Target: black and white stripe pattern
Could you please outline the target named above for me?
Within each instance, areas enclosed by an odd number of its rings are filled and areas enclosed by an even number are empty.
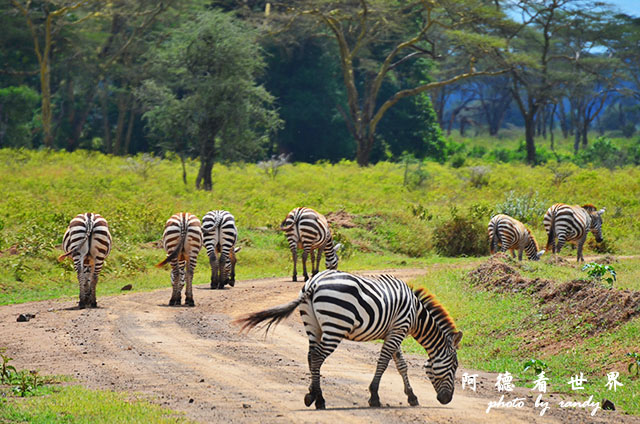
[[[72,257],[78,277],[79,287],[79,308],[92,307],[97,307],[96,290],[98,276],[106,258],[110,252],[112,240],[108,228],[107,222],[101,215],[92,213],[85,213],[78,215],[72,219],[63,237],[62,247],[65,253],[57,259],[62,260],[68,256]]]
[[[203,218],[202,223],[202,228],[204,236],[204,244],[208,254],[212,272],[211,279],[211,289],[222,289],[226,283],[231,286],[235,286],[235,265],[236,261],[235,254],[239,249],[235,250],[235,244],[238,238],[238,234],[233,215],[227,211],[221,210],[209,211]]]
[[[325,264],[328,269],[337,269],[338,263],[338,257],[336,253],[340,246],[339,244],[334,246],[331,232],[328,222],[324,216],[312,209],[303,207],[299,207],[292,210],[281,224],[281,229],[285,232],[292,255],[293,263],[293,270],[292,281],[297,281],[297,252],[298,248],[304,249],[302,257],[304,281],[309,279],[306,267],[306,263],[309,253],[311,254],[312,276],[318,273],[320,261],[323,249],[325,256]],[[316,261],[314,254],[314,250],[318,250]]]
[[[245,329],[250,329],[264,321],[268,322],[267,329],[287,317],[298,307],[309,339],[308,361],[311,373],[311,386],[304,400],[307,407],[315,402],[316,408],[321,409],[326,406],[320,386],[320,368],[324,361],[336,348],[342,339],[358,341],[384,340],[373,380],[369,387],[371,395],[369,402],[370,406],[380,406],[378,391],[380,379],[392,357],[395,361],[397,368],[403,379],[405,392],[411,405],[417,405],[418,401],[409,383],[406,364],[403,358],[400,346],[404,338],[410,335],[426,349],[430,359],[426,366],[426,371],[437,393],[437,399],[443,404],[449,403],[453,396],[455,374],[458,364],[456,350],[462,337],[462,332],[456,331],[452,320],[446,311],[431,294],[422,289],[413,291],[402,281],[388,275],[373,277],[362,277],[338,271],[328,270],[317,275],[304,285],[297,299],[287,304],[251,314],[238,320]]]
[[[499,214],[491,218],[488,227],[488,233],[490,241],[490,248],[491,254],[495,254],[499,247],[503,253],[509,249],[515,258],[515,250],[518,250],[518,259],[522,260],[523,251],[526,252],[528,258],[535,261],[539,260],[545,250],[539,251],[537,242],[533,234],[525,227],[523,223],[507,215]]]
[[[593,233],[598,243],[602,242],[602,215],[605,211],[605,208],[598,210],[595,206],[588,204],[581,207],[576,205],[572,206],[560,203],[550,206],[544,217],[544,224],[548,237],[547,250],[551,249],[554,254],[559,253],[566,242],[576,242],[578,250],[577,253],[577,262],[584,261],[583,252],[583,246],[589,231]]]
[[[197,262],[197,257],[203,242],[203,238],[200,220],[194,214],[180,212],[174,215],[167,221],[163,235],[163,244],[164,248],[167,253],[167,257],[156,266],[160,267],[169,262],[172,268],[171,275],[171,281],[173,290],[169,305],[172,306],[181,304],[181,292],[186,283],[185,298],[185,304],[191,306],[195,306],[193,298],[192,283],[194,273]]]

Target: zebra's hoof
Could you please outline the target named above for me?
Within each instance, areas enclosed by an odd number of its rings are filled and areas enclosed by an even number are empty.
[[[316,409],[318,410],[322,410],[326,409],[326,407],[324,399],[317,399],[315,405]]]
[[[304,279],[305,282],[309,280],[309,278],[307,274],[306,276],[305,274]]]
[[[90,306],[92,308],[97,308],[97,302],[92,302]]]
[[[235,281],[236,280],[232,279],[230,280],[229,280],[228,284],[230,285],[228,286],[234,287],[235,285]]]
[[[194,300],[192,299],[188,299],[185,301],[185,305],[190,307],[194,307],[195,305]]]
[[[418,406],[419,404],[417,397],[414,395],[408,397],[408,402],[410,406]]]
[[[368,402],[370,407],[381,407],[381,404],[379,398],[372,398],[374,397],[370,398]]]
[[[312,403],[313,404],[316,399],[316,398],[315,394],[309,393],[305,395],[304,400],[305,406],[309,407]]]
[[[180,304],[180,300],[172,299],[171,299],[169,303],[169,306],[179,306]]]
[[[85,309],[86,307],[87,306],[83,303],[79,303],[78,308],[81,309]]]
[[[292,278],[293,283],[294,282],[297,282],[297,277],[295,274]]]

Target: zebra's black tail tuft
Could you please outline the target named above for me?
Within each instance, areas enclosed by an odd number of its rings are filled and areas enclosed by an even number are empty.
[[[268,309],[243,316],[233,321],[234,324],[241,325],[241,331],[249,331],[262,322],[267,321],[265,333],[267,333],[272,325],[278,325],[283,320],[290,316],[303,301],[303,296],[300,296],[299,298],[286,304],[281,305]]]
[[[156,264],[156,267],[160,268],[161,267],[173,260],[177,258],[181,252],[183,248],[184,243],[182,239],[181,241],[176,249],[162,261],[160,263]]]

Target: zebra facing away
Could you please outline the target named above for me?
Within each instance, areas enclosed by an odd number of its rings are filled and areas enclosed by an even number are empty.
[[[59,262],[71,255],[77,273],[79,285],[79,308],[97,307],[96,290],[98,276],[106,258],[110,252],[112,239],[106,221],[101,215],[92,213],[86,213],[78,215],[72,219],[63,237],[62,247],[65,253],[58,258]]]
[[[581,207],[576,205],[573,206],[560,203],[551,206],[547,211],[544,217],[544,224],[548,237],[546,250],[551,249],[554,254],[559,253],[566,242],[577,242],[577,262],[584,261],[583,252],[583,246],[589,231],[593,233],[597,243],[602,242],[602,215],[605,211],[605,207],[599,210],[592,204],[587,204]]]
[[[423,346],[429,356],[426,366],[426,372],[436,391],[438,401],[443,404],[450,402],[454,392],[455,373],[458,365],[457,350],[463,334],[456,330],[453,321],[441,304],[424,289],[413,290],[404,282],[391,276],[363,277],[333,270],[325,270],[304,284],[296,301],[244,316],[235,322],[242,324],[242,329],[250,329],[267,320],[267,330],[287,317],[298,307],[309,341],[308,361],[311,374],[310,390],[304,399],[306,407],[314,403],[317,409],[325,409],[325,403],[320,385],[320,368],[326,358],[335,350],[342,339],[358,341],[384,340],[374,377],[369,387],[370,394],[369,405],[376,408],[381,405],[378,393],[380,379],[392,357],[404,382],[404,391],[411,406],[418,406],[418,401],[409,383],[406,364],[400,346],[404,338],[410,335]]]
[[[236,260],[235,255],[240,249],[235,247],[238,235],[233,215],[227,211],[221,210],[209,211],[203,218],[202,223],[202,228],[204,236],[204,245],[207,251],[212,272],[211,277],[211,289],[222,289],[226,283],[233,287],[235,284],[235,266]]]
[[[491,218],[488,227],[488,233],[490,241],[490,251],[493,255],[500,248],[502,252],[509,250],[515,258],[515,250],[518,250],[518,260],[522,260],[523,251],[526,252],[528,259],[538,261],[545,252],[545,250],[538,251],[538,244],[533,234],[525,227],[523,223],[507,215],[499,214]]]
[[[292,255],[293,265],[293,270],[292,281],[297,281],[297,251],[299,248],[303,249],[302,258],[304,281],[309,279],[306,266],[307,256],[311,253],[312,276],[318,273],[322,251],[324,250],[326,267],[333,270],[337,269],[338,261],[337,252],[342,245],[338,243],[334,247],[331,231],[328,223],[325,217],[321,214],[312,209],[304,207],[299,207],[292,210],[281,224],[281,229],[285,232]],[[318,250],[316,260],[314,256],[314,250]]]
[[[173,215],[166,223],[163,235],[163,244],[164,248],[167,253],[167,257],[156,266],[161,267],[169,262],[172,268],[171,275],[171,281],[173,290],[169,305],[178,307],[181,303],[181,292],[186,283],[185,298],[185,305],[191,306],[195,306],[193,298],[192,282],[198,254],[202,246],[203,238],[200,220],[194,215],[182,212]]]

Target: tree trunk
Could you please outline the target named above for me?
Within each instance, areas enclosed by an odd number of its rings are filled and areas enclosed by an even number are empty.
[[[215,150],[215,136],[212,136],[211,139],[205,139],[201,141],[200,158],[200,166],[196,180],[196,189],[202,189],[206,191],[212,191],[212,179],[211,174],[214,162]]]
[[[124,133],[124,126],[125,120],[128,110],[127,106],[130,101],[130,95],[126,94],[120,94],[118,101],[118,115],[116,127],[115,139],[114,150],[114,154],[118,155],[122,155],[122,149]]]
[[[370,155],[373,147],[374,141],[374,136],[371,134],[364,136],[358,135],[357,137],[356,135],[357,149],[356,157],[358,165],[365,166],[369,165]]]
[[[536,159],[535,136],[535,123],[534,114],[529,113],[524,117],[525,125],[525,136],[527,156],[527,162],[530,164],[536,164]]]
[[[579,127],[576,126],[574,133],[574,154],[577,154],[579,150],[580,144],[580,132]]]
[[[554,103],[551,113],[549,121],[550,146],[551,150],[555,152],[554,139],[554,123],[555,125],[554,119],[557,107],[557,103]]]
[[[589,120],[585,118],[583,123],[582,134],[582,143],[583,149],[586,149],[588,142],[588,134],[589,124],[590,124]]]
[[[123,152],[125,155],[130,153],[130,146],[132,135],[133,127],[135,123],[136,109],[136,104],[135,100],[131,103],[130,112],[128,123],[124,146],[124,150]]]
[[[101,101],[102,115],[103,130],[104,136],[103,140],[105,148],[105,153],[113,153],[111,133],[109,119],[107,88],[107,83],[104,79],[102,82],[102,88],[100,98]]]

